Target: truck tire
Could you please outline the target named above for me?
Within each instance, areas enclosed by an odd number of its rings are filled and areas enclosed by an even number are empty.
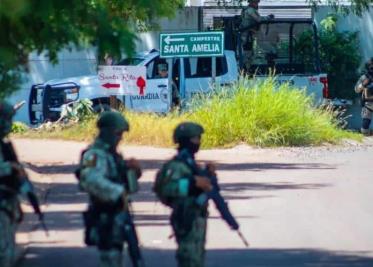
[[[110,99],[108,98],[100,98],[92,100],[93,104],[92,107],[94,111],[94,112],[99,113],[106,111],[114,110],[119,109],[123,109],[124,107],[123,103],[120,100],[116,99],[115,107],[118,107],[116,108],[112,108],[110,105]]]

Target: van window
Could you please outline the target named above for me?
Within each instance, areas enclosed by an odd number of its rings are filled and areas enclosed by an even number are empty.
[[[185,61],[185,74],[186,78],[194,78],[211,77],[212,75],[212,58],[210,57],[202,57],[198,58],[186,58]],[[227,73],[229,71],[228,70],[226,58],[225,56],[223,57],[217,57],[216,60],[216,76],[221,76]]]

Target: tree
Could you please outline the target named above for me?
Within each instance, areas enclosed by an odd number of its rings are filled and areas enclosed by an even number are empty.
[[[354,13],[359,16],[361,16],[363,12],[370,9],[372,4],[373,4],[373,0],[350,0],[350,5],[346,5],[346,1],[344,0],[307,0],[311,5],[317,8],[318,5],[323,4],[333,7],[335,11],[343,13],[350,13],[350,12]]]
[[[71,48],[75,46],[93,45],[97,47],[99,56],[107,53],[118,57],[124,53],[131,56],[135,48],[136,32],[139,25],[150,25],[156,17],[171,17],[177,8],[183,6],[185,0],[176,0],[172,1],[166,0],[79,0],[0,0],[0,99],[17,89],[21,80],[22,75],[27,69],[28,55],[35,50],[39,54],[45,51],[52,62],[57,63],[57,53],[63,48]]]
[[[330,95],[333,98],[354,99],[355,95],[353,88],[358,76],[357,70],[360,64],[361,56],[359,50],[359,44],[357,32],[347,32],[349,31],[339,32],[337,29],[337,24],[338,16],[331,14],[321,21],[320,29],[318,30],[319,40],[319,47],[322,70],[327,72],[328,76]],[[312,64],[314,61],[313,42],[313,31],[307,31],[302,33],[296,41],[294,47],[297,55],[307,64]]]

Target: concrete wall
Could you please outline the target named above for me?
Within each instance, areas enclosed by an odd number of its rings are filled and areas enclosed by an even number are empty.
[[[159,50],[159,36],[160,32],[164,33],[165,32],[189,32],[198,31],[199,27],[199,7],[188,7],[184,9],[177,12],[175,17],[171,19],[162,19],[158,22],[160,30],[144,33],[139,34],[139,40],[137,43],[137,51],[146,51],[150,50],[154,48]]]

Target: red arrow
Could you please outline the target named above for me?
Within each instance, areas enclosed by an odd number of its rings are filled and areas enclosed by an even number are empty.
[[[116,84],[106,83],[101,85],[107,89],[116,88],[120,88],[120,84]]]
[[[144,80],[141,76],[139,77],[138,77],[136,85],[138,86],[140,90],[139,93],[142,97],[143,96],[145,92],[144,93],[144,89],[146,85],[146,80]]]

